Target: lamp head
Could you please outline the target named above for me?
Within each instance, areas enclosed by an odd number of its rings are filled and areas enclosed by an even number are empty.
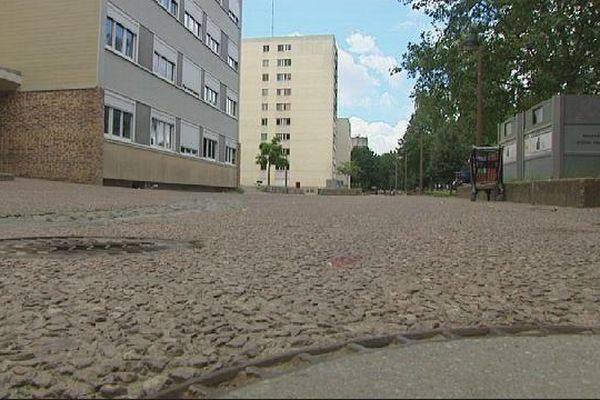
[[[474,50],[478,49],[481,44],[480,42],[479,35],[476,33],[471,33],[463,40],[462,45],[466,48],[470,50]]]

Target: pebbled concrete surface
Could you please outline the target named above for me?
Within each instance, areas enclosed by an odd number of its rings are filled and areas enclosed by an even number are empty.
[[[62,257],[22,256],[13,247],[0,244],[0,386],[10,397],[146,397],[185,379],[294,349],[343,341],[363,336],[447,327],[533,323],[598,325],[600,321],[600,210],[583,210],[501,203],[474,203],[457,199],[370,196],[348,197],[291,196],[259,193],[234,194],[185,193],[111,188],[17,179],[13,182],[0,182],[0,233],[0,238],[73,235],[159,239],[198,243],[198,246],[153,253],[115,255],[77,254]]]
[[[252,398],[488,398],[597,398],[600,392],[600,336],[568,335],[543,337],[510,337],[487,339],[471,339],[448,342],[426,343],[401,348],[395,347],[343,357],[328,361],[229,392],[223,398],[247,399]]]

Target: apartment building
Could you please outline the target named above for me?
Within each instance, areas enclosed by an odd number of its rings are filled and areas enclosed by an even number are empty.
[[[357,137],[353,137],[351,138],[352,142],[352,148],[360,147],[364,147],[368,148],[369,147],[368,142],[368,137],[364,137],[358,136]]]
[[[267,183],[267,172],[255,163],[260,143],[271,141],[274,136],[280,139],[290,164],[289,171],[272,170],[271,185],[282,186],[287,185],[305,188],[321,188],[333,185],[342,185],[343,178],[337,172],[337,127],[338,57],[335,37],[331,35],[283,37],[248,39],[242,42],[242,58],[244,62],[242,68],[240,130],[240,140],[244,149],[241,158],[241,181],[243,185],[254,185],[258,182]]]
[[[335,147],[336,149],[336,161],[338,167],[345,163],[351,161],[352,142],[351,133],[351,123],[349,118],[337,118],[337,125],[336,136],[337,142]],[[337,179],[341,181],[343,187],[351,187],[351,176],[342,176],[338,175]]]
[[[19,176],[54,179],[85,183],[139,186],[150,184],[218,188],[233,188],[239,185],[239,82],[242,0],[52,0],[3,0],[0,6],[0,66],[20,78],[18,84],[0,86],[0,169]]]

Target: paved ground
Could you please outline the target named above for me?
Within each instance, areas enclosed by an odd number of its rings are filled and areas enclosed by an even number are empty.
[[[425,329],[441,326],[455,327],[522,322],[570,323],[597,326],[600,320],[600,210],[582,210],[500,203],[474,203],[456,199],[368,196],[347,198],[261,194],[212,194],[145,191],[20,180],[0,184],[0,238],[73,235],[157,238],[195,243],[154,253],[107,255],[74,253],[70,256],[29,255],[0,242],[0,370],[0,394],[15,397],[101,397],[150,395],[174,382],[294,348],[340,341],[364,335]]]
[[[493,339],[476,339],[414,345],[406,348],[392,348],[338,358],[227,393],[224,397],[241,399],[248,398],[317,398],[525,398],[598,398],[600,391],[600,336],[561,336],[543,337],[512,337]]]

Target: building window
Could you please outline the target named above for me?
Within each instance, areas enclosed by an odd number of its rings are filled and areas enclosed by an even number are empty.
[[[230,0],[229,3],[229,13],[228,11],[229,16],[233,22],[237,25],[239,25],[241,12],[241,7],[240,0]]]
[[[261,133],[261,142],[266,142],[268,139],[268,134],[266,133]]]
[[[232,116],[237,116],[237,112],[238,104],[235,100],[228,97],[227,96],[226,109],[226,113]]]
[[[262,81],[264,82],[268,82],[269,80],[269,74],[262,74]]]
[[[277,75],[277,81],[290,81],[292,78],[292,74],[290,73],[280,73],[278,74]]]
[[[276,125],[279,126],[290,126],[291,124],[291,118],[278,118],[276,122]]]
[[[236,163],[236,157],[237,149],[233,147],[229,146],[226,146],[225,151],[225,162],[231,164],[235,165]]]
[[[168,80],[174,83],[175,79],[175,74],[176,68],[175,63],[171,61],[164,56],[160,55],[157,51],[154,54],[154,72]]]
[[[277,103],[276,107],[277,111],[290,111],[291,109],[291,103]]]
[[[278,67],[290,67],[292,64],[292,60],[290,59],[278,59]]]
[[[261,126],[268,126],[268,119],[266,118],[262,118],[261,121]]]
[[[156,117],[152,117],[152,121],[151,134],[150,142],[151,146],[162,148],[167,150],[171,150],[174,142],[175,125],[170,121],[163,120]]]
[[[191,31],[196,37],[201,38],[202,34],[201,23],[194,18],[190,13],[186,12],[185,15],[184,19],[184,23],[187,29]]]
[[[239,67],[239,62],[232,57],[230,55],[228,58],[228,65],[232,67],[233,69],[237,71]]]
[[[268,59],[264,59],[263,61],[262,59],[262,66],[265,67],[269,67],[269,61]]]
[[[285,167],[276,167],[276,170],[279,171],[289,171],[290,167],[289,169],[289,165]]]
[[[105,45],[109,48],[131,60],[135,60],[136,54],[136,47],[137,35],[132,30],[127,28],[122,24],[111,17],[107,17],[105,25]]]
[[[106,92],[104,101],[105,105],[104,110],[104,134],[112,138],[117,138],[129,141],[133,139],[134,125],[134,120],[135,102],[131,101],[127,99],[112,93]]]
[[[183,88],[197,97],[200,97],[202,85],[201,82],[201,69],[196,65],[186,58],[184,56],[183,60],[182,77],[182,84]]]
[[[198,157],[199,155],[200,133],[199,127],[188,123],[182,120],[181,127],[180,152],[183,154]]]
[[[176,17],[178,16],[178,12],[179,6],[177,1],[175,0],[159,0],[160,5],[164,8],[171,14]]]
[[[239,68],[239,49],[237,45],[232,41],[228,41],[228,63],[233,69],[237,71]]]
[[[269,92],[269,90],[267,89],[262,89],[262,96],[268,96]]]
[[[206,158],[216,160],[217,150],[218,144],[217,140],[216,140],[209,138],[203,138],[203,157]]]
[[[280,52],[291,51],[292,49],[292,48],[291,44],[282,44],[278,45],[278,51]]]
[[[543,107],[540,107],[533,110],[533,125],[541,123],[543,120]]]
[[[262,103],[262,111],[268,111],[268,103]]]
[[[290,149],[282,149],[283,155],[287,157],[289,157],[290,153]]]
[[[218,106],[218,99],[219,95],[217,91],[214,90],[208,86],[205,86],[204,95],[204,100],[213,105],[214,106]]]
[[[288,88],[284,89],[277,89],[277,95],[280,96],[289,96],[292,94],[292,90],[291,88]]]
[[[277,133],[276,136],[280,141],[288,141],[292,138],[291,137],[290,133]]]
[[[220,42],[215,39],[211,34],[207,33],[207,44],[212,51],[217,54],[220,54]]]
[[[264,45],[263,47],[263,51],[264,53],[268,53],[270,50],[270,46],[268,45]]]
[[[110,106],[104,106],[104,134],[127,140],[132,140],[133,124],[133,114]]]

